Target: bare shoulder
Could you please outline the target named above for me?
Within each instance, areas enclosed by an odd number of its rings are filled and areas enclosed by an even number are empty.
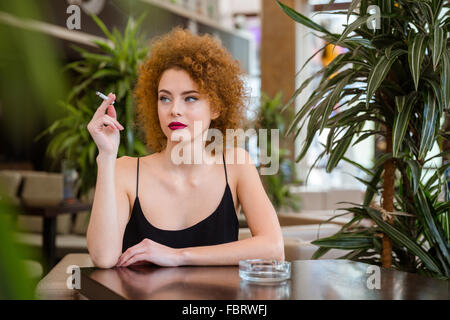
[[[229,148],[225,149],[224,154],[225,152],[225,158],[227,165],[229,164],[235,167],[236,168],[244,168],[250,166],[254,166],[255,164],[249,153],[244,148],[238,147],[232,147],[234,148]]]
[[[116,184],[121,186],[126,189],[127,194],[129,193],[131,184],[133,179],[130,179],[132,172],[135,172],[136,168],[136,161],[137,161],[135,157],[125,156],[116,159],[115,172]]]
[[[227,168],[230,168],[231,174],[234,178],[237,185],[240,179],[244,179],[251,172],[256,170],[255,164],[252,158],[248,152],[244,148],[238,147],[228,148],[224,150],[226,165],[227,163]]]
[[[119,170],[124,171],[126,171],[130,169],[136,170],[138,159],[138,157],[124,156],[121,157],[116,159],[116,166]],[[139,157],[140,165],[144,160],[146,163],[150,163],[155,160],[155,154],[150,154],[152,155],[143,156]]]
[[[116,173],[121,176],[128,180],[134,180],[129,178],[136,175],[137,171],[138,157],[124,156],[116,159]],[[139,164],[141,169],[144,166],[151,168],[156,166],[158,161],[156,154],[147,155],[139,157]]]
[[[116,159],[116,172],[124,173],[125,172],[129,170],[132,166],[136,167],[136,163],[137,159],[136,157],[124,156],[121,157]]]
[[[115,170],[116,178],[116,184],[122,186],[127,194],[131,202],[135,198],[135,194],[137,177],[137,167],[138,157],[122,156],[116,159],[116,166]],[[144,161],[148,163],[152,161],[153,155],[149,155],[147,156],[139,157],[140,172]]]

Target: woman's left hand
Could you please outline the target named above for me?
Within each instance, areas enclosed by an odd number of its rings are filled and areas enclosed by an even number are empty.
[[[144,239],[138,244],[134,246],[127,249],[120,257],[115,267],[126,267],[133,264],[138,264],[151,263],[162,266],[179,266],[180,254],[179,249],[175,249],[158,243],[149,239]]]

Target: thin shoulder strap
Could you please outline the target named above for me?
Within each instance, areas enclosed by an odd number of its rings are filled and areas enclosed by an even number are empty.
[[[139,173],[139,157],[137,157],[137,176],[136,183],[137,181],[136,186],[136,197],[138,197],[138,189]]]
[[[227,185],[228,183],[227,176],[227,172],[225,162],[224,152],[223,154],[223,160],[225,172],[226,180]]]

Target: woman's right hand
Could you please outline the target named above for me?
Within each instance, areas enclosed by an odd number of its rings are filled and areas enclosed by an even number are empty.
[[[87,126],[89,132],[97,146],[100,155],[115,157],[117,157],[118,149],[120,141],[120,131],[125,128],[117,121],[116,112],[113,105],[111,104],[116,98],[114,94],[110,93],[107,100],[104,100],[94,114],[91,120]]]

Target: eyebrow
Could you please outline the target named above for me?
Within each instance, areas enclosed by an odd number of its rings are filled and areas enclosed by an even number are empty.
[[[183,93],[180,95],[184,95],[192,93],[198,93],[196,94],[200,93],[194,90],[190,90],[190,91],[181,92]],[[162,89],[159,91],[160,93],[163,92],[167,93],[171,95],[171,92],[167,90],[163,89]]]

